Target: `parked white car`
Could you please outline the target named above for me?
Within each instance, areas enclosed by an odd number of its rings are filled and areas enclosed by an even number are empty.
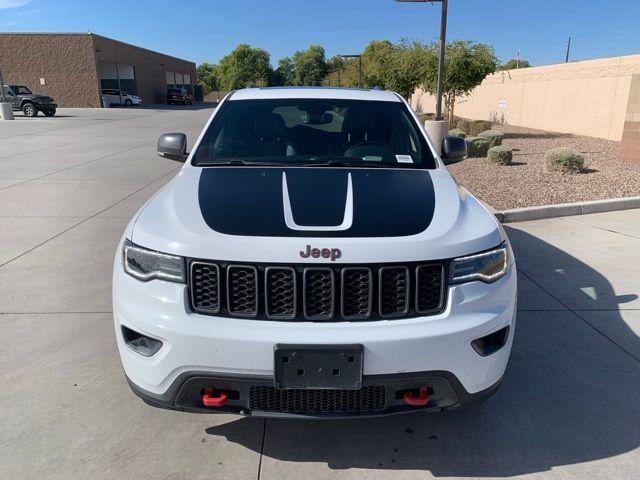
[[[115,257],[113,277],[113,308],[117,343],[128,382],[134,392],[151,405],[186,411],[233,412],[248,415],[303,417],[370,416],[421,410],[439,411],[473,403],[494,394],[500,384],[511,352],[516,316],[516,267],[509,241],[499,222],[477,199],[456,184],[444,165],[464,159],[467,149],[462,138],[445,137],[440,158],[415,114],[399,94],[376,90],[312,88],[252,88],[232,92],[218,105],[189,155],[184,133],[167,133],[159,138],[158,154],[185,163],[181,171],[136,214],[126,228]]]
[[[123,91],[120,91],[116,89],[102,89],[102,96],[106,98],[110,104],[115,105],[122,105],[127,106],[138,105],[142,104],[142,98],[136,95],[129,94]]]

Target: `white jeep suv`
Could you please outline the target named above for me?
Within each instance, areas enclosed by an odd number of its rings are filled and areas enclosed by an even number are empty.
[[[248,415],[304,417],[369,416],[420,410],[442,410],[472,403],[495,393],[504,374],[513,340],[516,311],[516,270],[509,242],[499,223],[475,198],[455,183],[443,164],[462,160],[467,152],[462,138],[445,137],[440,158],[415,114],[397,93],[375,90],[320,88],[253,88],[231,92],[214,111],[190,154],[186,152],[186,136],[176,133],[160,136],[158,154],[184,163],[183,169],[134,216],[124,233],[115,258],[113,281],[113,308],[118,348],[131,390],[151,405],[186,411],[233,412]]]

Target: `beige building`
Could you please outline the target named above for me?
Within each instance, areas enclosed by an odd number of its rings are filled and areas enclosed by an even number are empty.
[[[591,136],[622,141],[621,158],[640,163],[640,55],[625,56],[504,71],[491,75],[467,97],[459,101],[455,107],[455,115],[473,119],[488,119],[526,127]],[[435,102],[433,97],[417,89],[412,98],[412,106],[420,112],[434,112]]]
[[[184,87],[193,93],[196,70],[194,63],[90,33],[0,33],[0,66],[5,84],[25,84],[35,93],[52,96],[60,107],[101,107],[101,90],[105,88],[116,89],[141,96],[144,103],[165,103],[168,87]]]

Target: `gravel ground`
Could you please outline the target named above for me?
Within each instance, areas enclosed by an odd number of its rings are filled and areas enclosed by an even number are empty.
[[[448,168],[457,181],[486,203],[499,210],[522,207],[634,196],[640,196],[640,166],[618,161],[619,142],[590,137],[559,133],[507,125],[498,125],[493,128],[504,132],[503,145],[513,149],[513,166],[493,166],[484,158],[469,158]],[[585,159],[586,173],[571,175],[556,173],[544,173],[543,168],[545,150],[561,146],[573,148],[581,153]]]

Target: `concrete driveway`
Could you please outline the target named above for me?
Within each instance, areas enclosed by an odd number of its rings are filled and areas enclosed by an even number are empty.
[[[119,361],[113,333],[110,293],[111,269],[116,242],[133,212],[175,173],[180,164],[156,157],[154,150],[159,133],[184,130],[192,143],[212,110],[179,107],[167,109],[60,110],[57,117],[0,122],[0,479],[45,478],[235,479],[366,478],[499,478],[521,475],[525,478],[637,478],[640,465],[640,298],[640,210],[512,224],[508,228],[518,260],[520,289],[518,326],[512,357],[503,386],[495,396],[478,408],[432,415],[416,414],[379,419],[323,422],[285,421],[180,413],[149,408],[128,390]]]

